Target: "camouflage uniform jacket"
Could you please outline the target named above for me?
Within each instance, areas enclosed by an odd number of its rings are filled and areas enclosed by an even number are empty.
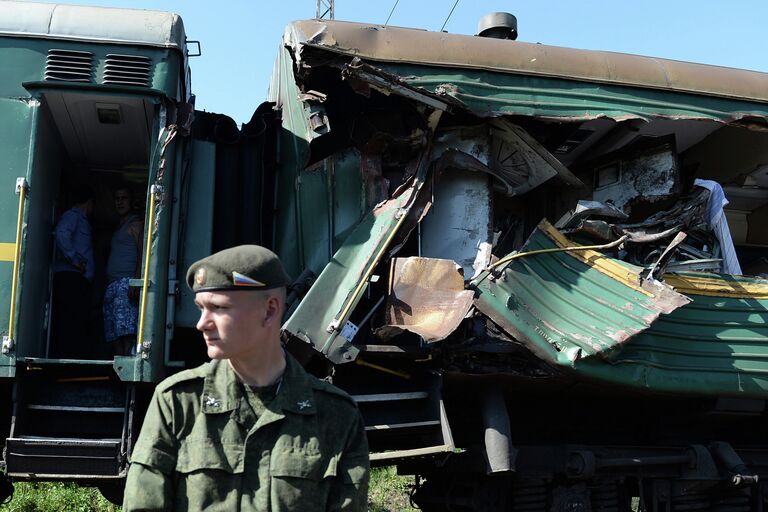
[[[277,394],[257,416],[250,404],[246,391],[226,361],[214,361],[168,378],[157,387],[130,460],[123,511],[176,510],[235,511],[361,511],[366,509],[369,471],[368,449],[362,419],[352,399],[344,392],[307,374],[291,356],[286,353],[287,365]]]

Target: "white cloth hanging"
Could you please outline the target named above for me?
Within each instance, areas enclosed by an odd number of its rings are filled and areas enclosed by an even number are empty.
[[[710,192],[707,213],[707,220],[720,244],[722,255],[722,272],[728,274],[741,275],[742,271],[740,266],[724,211],[724,207],[729,203],[722,187],[718,182],[711,180],[696,179],[693,185],[707,188]]]

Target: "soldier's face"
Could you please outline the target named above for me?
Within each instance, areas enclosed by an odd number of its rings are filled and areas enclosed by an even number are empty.
[[[212,359],[245,359],[258,356],[259,351],[268,340],[269,328],[271,324],[269,309],[269,301],[257,292],[241,291],[217,291],[215,292],[200,292],[196,294],[195,302],[200,310],[201,315],[196,327],[203,335],[206,343],[208,356]]]

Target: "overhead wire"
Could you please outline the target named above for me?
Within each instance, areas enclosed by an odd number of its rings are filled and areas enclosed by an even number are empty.
[[[396,8],[399,2],[399,0],[395,0],[395,2],[385,22],[384,26],[387,26],[390,20],[392,15]]]
[[[442,32],[450,18],[456,7],[459,2],[459,0],[456,0],[452,8],[442,26],[440,30],[440,32]]]

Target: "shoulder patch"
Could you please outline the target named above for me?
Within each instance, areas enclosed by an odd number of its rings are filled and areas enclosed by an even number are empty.
[[[184,370],[165,379],[158,384],[156,389],[160,392],[166,391],[172,388],[176,385],[180,383],[197,379],[203,379],[211,369],[211,361],[195,368]]]
[[[344,399],[356,407],[356,403],[352,397],[346,392],[337,387],[330,383],[316,378],[312,378],[312,385],[314,389],[323,392],[337,396]]]

